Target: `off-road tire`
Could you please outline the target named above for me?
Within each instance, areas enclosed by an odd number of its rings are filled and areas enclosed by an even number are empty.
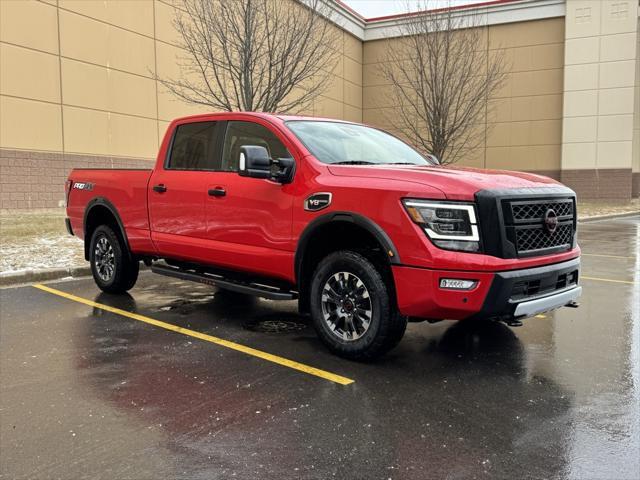
[[[331,253],[319,263],[312,280],[310,305],[312,321],[321,340],[332,352],[345,358],[356,360],[370,360],[380,357],[397,345],[403,336],[407,325],[407,319],[400,314],[396,306],[394,290],[387,275],[364,256],[356,252],[345,250]],[[323,306],[323,292],[331,277],[340,272],[346,272],[356,276],[365,286],[371,301],[372,312],[368,329],[358,339],[343,340],[334,332],[325,317]]]
[[[91,237],[90,244],[90,265],[94,280],[98,287],[105,292],[110,293],[123,293],[133,288],[137,280],[139,271],[139,262],[131,258],[124,241],[119,233],[116,233],[109,225],[101,225],[95,229]],[[113,273],[106,279],[103,270],[102,274],[96,261],[98,255],[97,248],[100,241],[103,247],[106,241],[107,245],[111,247],[113,254]]]

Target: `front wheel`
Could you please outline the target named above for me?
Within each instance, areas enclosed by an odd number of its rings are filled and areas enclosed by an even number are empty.
[[[381,273],[370,260],[356,252],[348,251],[339,251],[329,255],[320,262],[314,275],[311,288],[311,314],[316,331],[322,340],[332,352],[347,358],[361,360],[373,359],[382,355],[394,347],[401,339],[406,328],[407,320],[397,310],[394,299],[390,294],[390,289]]]
[[[94,230],[90,243],[90,263],[94,280],[100,289],[109,293],[124,293],[133,287],[136,283],[139,271],[139,262],[130,258],[127,248],[120,236],[110,227],[106,225],[101,225]]]

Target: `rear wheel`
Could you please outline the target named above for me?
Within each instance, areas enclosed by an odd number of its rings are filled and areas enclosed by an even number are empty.
[[[320,262],[314,275],[311,288],[311,313],[314,325],[321,339],[331,351],[341,356],[352,359],[371,359],[381,356],[395,346],[403,336],[407,323],[406,318],[400,315],[383,275],[370,260],[358,253],[351,251],[339,251],[329,255]]]
[[[127,291],[135,285],[139,271],[139,262],[131,259],[123,240],[112,228],[106,225],[101,225],[95,229],[91,238],[90,249],[90,265],[95,282],[101,290],[110,293],[122,293]]]

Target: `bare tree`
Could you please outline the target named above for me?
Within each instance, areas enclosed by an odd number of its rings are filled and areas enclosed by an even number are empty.
[[[308,0],[305,5],[289,0],[176,0],[174,24],[181,38],[181,46],[186,53],[178,61],[182,73],[180,78],[157,78],[169,91],[184,101],[226,111],[263,111],[283,113],[307,109],[313,100],[324,91],[337,62],[337,30],[321,14],[326,6],[323,0]]]
[[[486,133],[484,122],[489,109],[489,99],[504,83],[506,76],[506,68],[503,51],[488,51],[480,14],[448,8],[430,9],[428,4],[422,2],[416,12],[408,17],[402,26],[401,37],[393,41],[382,68],[384,77],[391,83],[396,107],[393,113],[399,117],[401,132],[421,150],[438,157],[443,164],[454,163],[481,144]]]

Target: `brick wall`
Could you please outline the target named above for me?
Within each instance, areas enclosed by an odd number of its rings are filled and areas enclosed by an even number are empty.
[[[565,170],[561,171],[561,182],[576,191],[579,200],[600,200],[623,201],[630,201],[632,194],[632,172],[630,168],[628,169],[587,169]]]
[[[530,170],[526,170],[527,172],[548,177],[558,181],[561,181],[561,171],[559,170],[536,170],[534,171]]]
[[[89,155],[83,155],[4,149],[0,149],[0,209],[7,210],[43,208],[53,208],[61,206],[64,201],[64,183],[71,169],[76,168],[150,168],[154,165],[152,160]]]
[[[0,210],[10,210],[60,207],[64,201],[64,184],[72,168],[152,168],[154,159],[141,159],[88,155],[84,155],[4,149],[0,149]],[[630,169],[590,169],[588,170],[548,170],[532,172],[559,180],[576,191],[580,199],[591,200],[613,200],[628,201],[631,196],[637,197],[640,190],[640,174],[632,173]]]

